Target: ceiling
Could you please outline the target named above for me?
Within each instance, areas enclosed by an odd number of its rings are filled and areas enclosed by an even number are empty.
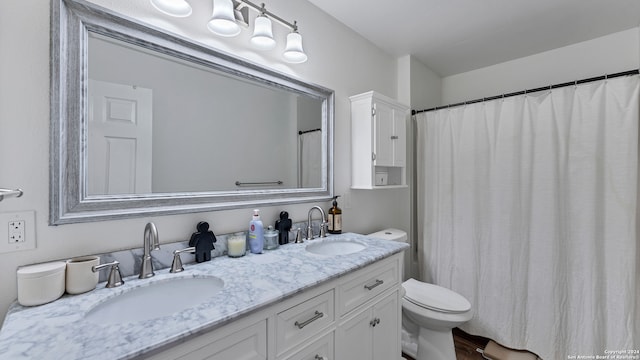
[[[640,0],[392,0],[309,0],[309,1],[388,53],[394,56],[413,55],[426,66],[442,76],[460,73],[549,50],[640,26]]]

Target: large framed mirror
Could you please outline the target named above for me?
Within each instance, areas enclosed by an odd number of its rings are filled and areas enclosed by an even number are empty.
[[[328,200],[333,196],[333,151],[334,91],[236,58],[81,0],[52,0],[50,225],[131,217],[194,212]]]

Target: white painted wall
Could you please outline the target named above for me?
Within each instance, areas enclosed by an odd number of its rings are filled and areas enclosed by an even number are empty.
[[[640,28],[636,28],[522,58],[494,65],[480,69],[443,78],[442,83],[442,105],[450,104],[524,90],[629,70],[638,68],[640,62],[639,58]]]
[[[410,108],[416,110],[434,107],[440,105],[442,97],[442,78],[411,55],[406,55],[397,59],[398,93],[398,100],[411,106]],[[407,170],[406,175],[410,186],[409,205],[412,212],[417,208],[415,202],[416,196],[415,179],[414,158],[415,122],[408,119],[407,130]],[[411,247],[405,254],[405,265],[404,274],[405,278],[415,277],[418,271],[417,260],[417,247],[419,243],[417,236],[417,226],[412,215],[408,225],[408,234]]]
[[[1,0],[0,6],[0,140],[0,187],[23,187],[25,196],[0,201],[0,212],[36,210],[37,250],[0,254],[0,318],[4,317],[7,308],[16,297],[16,270],[19,265],[142,246],[143,226],[149,221],[155,221],[162,243],[187,239],[198,221],[208,220],[217,234],[246,229],[251,216],[251,209],[152,217],[48,227],[49,182],[49,0]],[[348,96],[371,90],[394,96],[397,88],[396,61],[391,57],[306,1],[270,0],[269,8],[285,19],[297,19],[309,59],[305,64],[290,66],[279,59],[283,45],[269,53],[259,53],[249,49],[246,32],[238,39],[216,38],[205,29],[203,23],[195,20],[182,20],[195,26],[188,31],[177,29],[174,21],[146,11],[147,1],[104,0],[99,3],[129,12],[136,11],[141,18],[155,19],[155,25],[184,32],[191,37],[222,50],[303,79],[336,90],[335,187],[337,194],[348,195],[346,201],[341,200],[345,230],[366,233],[388,227],[406,228],[409,221],[408,189],[350,192],[350,125]],[[287,209],[295,221],[306,220],[308,209],[317,203],[310,203],[261,209],[263,221],[271,223],[283,209]],[[283,39],[286,33],[284,28],[274,25],[276,38]],[[194,6],[206,6],[207,1],[193,1]],[[326,209],[330,208],[330,201],[318,204]],[[210,9],[201,16],[210,17]]]

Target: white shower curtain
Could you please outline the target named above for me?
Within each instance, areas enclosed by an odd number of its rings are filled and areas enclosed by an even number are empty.
[[[469,299],[475,312],[473,319],[461,328],[471,333],[491,338],[506,346],[533,351],[546,360],[567,359],[574,355],[605,355],[610,351],[640,350],[640,321],[639,248],[636,236],[639,98],[639,79],[634,75],[425,113],[417,114],[418,236],[423,240],[420,253],[421,275],[423,280],[453,289]]]
[[[322,132],[319,130],[303,133],[298,136],[298,186],[305,188],[317,188],[322,186]]]

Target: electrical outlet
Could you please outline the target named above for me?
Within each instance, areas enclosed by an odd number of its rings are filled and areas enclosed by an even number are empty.
[[[36,247],[35,220],[35,211],[20,211],[22,212],[4,213],[0,213],[0,253],[12,252],[17,251],[35,249]]]
[[[12,220],[14,221],[9,221],[8,226],[8,240],[10,244],[17,243],[25,241],[25,220]]]

